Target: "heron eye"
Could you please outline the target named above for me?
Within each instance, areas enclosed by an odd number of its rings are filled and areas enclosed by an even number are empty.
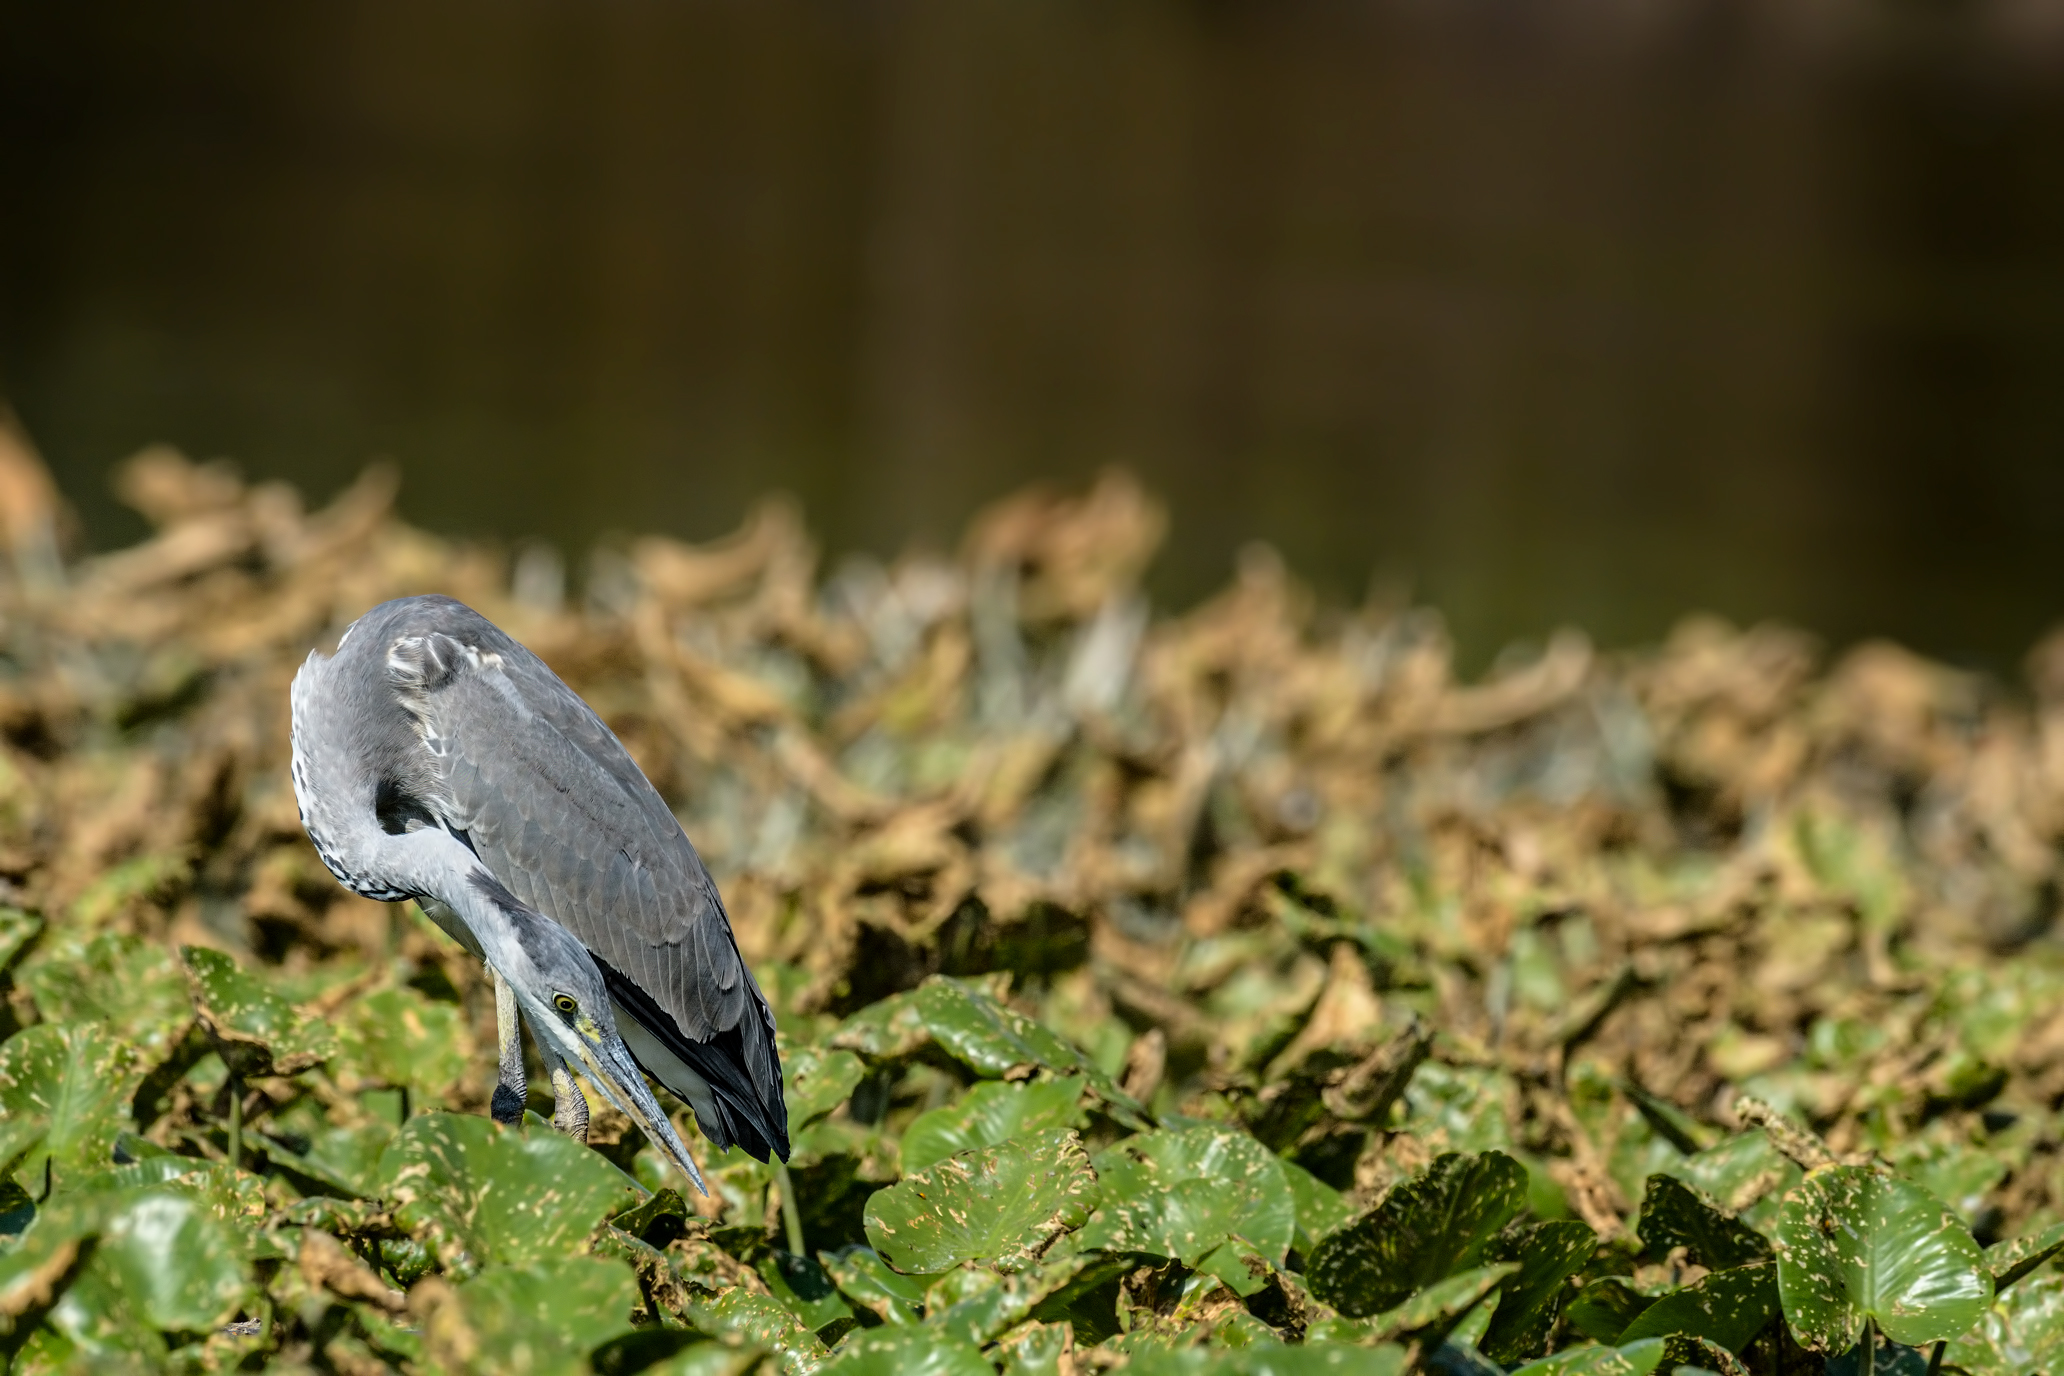
[[[564,994],[554,996],[554,1004],[558,1011],[565,1015],[571,1016],[578,1011],[578,1003],[572,996]]]

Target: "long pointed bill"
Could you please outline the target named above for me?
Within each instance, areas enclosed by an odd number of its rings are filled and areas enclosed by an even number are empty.
[[[705,1196],[709,1193],[703,1179],[668,1117],[659,1107],[634,1060],[620,1039],[610,1034],[595,1042],[576,1034],[563,1039],[580,1057],[580,1069],[614,1106],[630,1118],[659,1149]]]

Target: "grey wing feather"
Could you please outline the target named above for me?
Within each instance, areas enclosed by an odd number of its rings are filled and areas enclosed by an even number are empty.
[[[696,1044],[737,1030],[740,1053],[760,1102],[779,1115],[781,1087],[770,1012],[739,955],[716,887],[673,814],[605,724],[544,663],[470,610],[444,602],[467,620],[448,630],[398,626],[387,655],[389,675],[442,775],[437,807],[517,898],[558,920],[610,969],[631,981]]]

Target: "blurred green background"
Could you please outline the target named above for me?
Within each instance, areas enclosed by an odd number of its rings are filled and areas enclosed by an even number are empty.
[[[974,507],[1022,483],[1128,463],[1171,503],[1174,520],[1155,591],[1177,605],[1221,584],[1242,541],[1264,537],[1334,600],[1388,578],[1446,609],[1471,660],[1571,621],[1614,643],[1655,637],[1686,609],[1798,620],[1836,641],[1889,633],[1946,658],[2008,671],[2064,602],[2064,8],[2050,0],[1374,0],[1370,3],[657,2],[56,6],[0,3],[0,384],[103,547],[142,530],[105,492],[108,465],[154,439],[328,494],[375,454],[401,461],[410,519],[439,530],[554,542],[575,559],[610,530],[717,534],[770,486],[797,493],[832,554],[951,540]]]

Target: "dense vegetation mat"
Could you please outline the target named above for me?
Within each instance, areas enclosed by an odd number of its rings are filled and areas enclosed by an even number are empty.
[[[2064,812],[2064,653],[2039,649],[2020,695],[1879,644],[1824,663],[1803,635],[1690,621],[1656,652],[1603,656],[1572,632],[1459,684],[1438,618],[1401,605],[1319,613],[1265,551],[1248,555],[1225,593],[1182,618],[1153,618],[1136,587],[1161,528],[1157,508],[1118,477],[1077,498],[1018,497],[978,520],[959,554],[820,571],[796,517],[776,503],[712,547],[645,539],[598,553],[572,608],[548,553],[507,562],[402,526],[378,472],[310,516],[294,494],[156,452],[124,469],[120,489],[159,529],[140,547],[66,565],[19,455],[0,490],[14,566],[0,593],[0,1192],[0,1346],[18,1372],[153,1370],[1081,1373],[2064,1371],[2063,959],[2054,933]],[[435,589],[461,596],[536,648],[610,719],[710,860],[778,1015],[797,1153],[785,1172],[696,1146],[714,1194],[690,1196],[623,1120],[599,1113],[593,1145],[490,1123],[492,997],[479,969],[412,910],[354,899],[329,880],[302,837],[284,767],[286,683],[305,652],[381,598]]]

